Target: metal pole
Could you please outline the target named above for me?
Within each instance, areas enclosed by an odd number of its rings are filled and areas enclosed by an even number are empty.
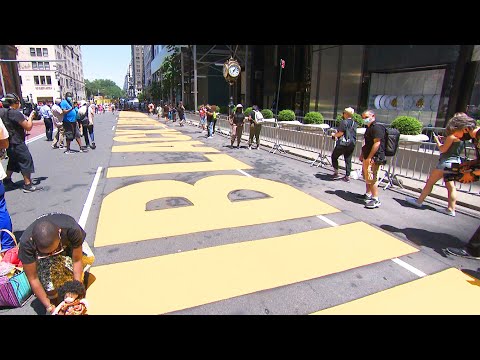
[[[183,53],[182,49],[180,49],[180,53],[181,67],[181,100],[183,103],[184,99],[184,64]]]
[[[3,94],[4,96],[6,93],[6,91],[4,81],[2,66],[1,62],[0,64],[0,75],[2,88]]]
[[[198,87],[197,82],[197,72],[196,45],[193,45],[193,51],[194,69],[194,111],[196,112],[198,107],[197,88]]]
[[[275,153],[276,149],[280,151],[285,152],[283,148],[279,143],[278,134],[279,130],[278,129],[278,110],[279,98],[279,94],[281,79],[282,70],[282,66],[280,64],[280,69],[278,87],[277,92],[276,105],[275,124],[276,137],[276,141],[273,147],[272,148],[271,153]]]

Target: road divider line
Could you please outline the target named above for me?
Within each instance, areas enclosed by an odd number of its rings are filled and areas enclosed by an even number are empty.
[[[96,190],[102,169],[102,167],[98,167],[93,181],[89,192],[85,203],[78,223],[84,229],[86,228],[85,227],[88,216],[93,200],[94,194]]]
[[[334,227],[339,226],[338,224],[329,219],[322,215],[317,215],[317,219],[318,218],[322,220],[328,224]]]
[[[46,136],[45,134],[41,134],[39,135],[38,135],[33,138],[26,140],[25,143],[28,144],[41,138]]]
[[[391,259],[391,260],[399,265],[415,274],[420,277],[423,277],[427,275],[423,272],[405,262],[397,258],[393,258],[395,259]]]
[[[248,177],[253,177],[253,176],[240,169],[237,169],[237,171],[238,171],[244,175]]]

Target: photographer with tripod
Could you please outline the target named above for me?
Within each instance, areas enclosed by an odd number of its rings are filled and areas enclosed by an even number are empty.
[[[446,126],[447,133],[452,134],[460,140],[465,141],[472,140],[475,147],[476,158],[476,162],[471,162],[471,167],[460,167],[461,176],[456,180],[462,183],[469,183],[474,181],[478,181],[480,174],[480,169],[474,167],[480,163],[480,132],[475,120],[464,113],[456,113],[448,122]],[[444,251],[447,255],[452,255],[474,259],[480,259],[480,226],[479,226],[468,242],[467,245],[461,248],[449,247],[445,248]]]

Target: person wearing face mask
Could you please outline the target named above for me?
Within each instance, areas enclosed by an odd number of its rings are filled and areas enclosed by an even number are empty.
[[[362,168],[366,186],[366,192],[358,198],[365,201],[365,208],[378,208],[381,204],[378,195],[378,186],[377,182],[378,178],[378,171],[380,166],[386,163],[385,150],[385,134],[386,130],[384,126],[376,123],[375,114],[372,110],[367,110],[362,113],[362,117],[367,128],[364,135],[364,145],[363,145],[360,157],[360,161],[362,161]]]
[[[446,129],[447,133],[453,134],[457,139],[464,141],[472,140],[475,148],[475,155],[478,162],[480,159],[480,132],[475,120],[464,113],[457,113],[447,122]],[[480,225],[464,247],[448,247],[444,249],[445,254],[450,255],[473,259],[480,259]],[[469,173],[465,181],[466,182],[474,181],[473,175],[480,176],[480,169],[478,170],[473,170],[471,174]]]
[[[65,154],[73,154],[74,152],[70,148],[71,141],[75,138],[79,146],[81,152],[87,152],[86,147],[83,147],[81,143],[81,135],[76,123],[76,118],[77,114],[75,108],[73,104],[73,96],[71,92],[67,92],[65,95],[65,99],[60,102],[60,107],[63,111],[63,119],[64,133],[66,140],[66,148]]]

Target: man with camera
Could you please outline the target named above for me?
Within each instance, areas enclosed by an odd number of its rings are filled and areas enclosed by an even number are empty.
[[[20,172],[24,179],[23,192],[28,193],[41,189],[42,188],[33,185],[31,179],[31,174],[34,173],[34,165],[32,156],[25,142],[25,132],[31,130],[33,126],[33,119],[36,111],[32,111],[27,118],[20,110],[21,102],[17,94],[13,93],[8,93],[2,100],[4,108],[4,113],[0,114],[2,118],[10,136],[9,145],[7,153],[9,159],[7,165],[6,176],[3,180],[3,183],[6,188],[14,188],[15,185],[11,179],[13,172]]]
[[[476,151],[477,164],[480,160],[480,132],[475,120],[464,113],[456,113],[448,122],[446,126],[446,131],[452,134],[460,140],[467,141],[472,140]],[[450,247],[445,248],[444,251],[447,255],[452,255],[474,259],[480,259],[480,226],[479,226],[466,245],[460,248]],[[465,167],[464,169],[458,168],[462,175],[457,181],[464,183],[469,183],[474,181],[478,181],[480,174],[480,169],[473,169],[473,167]]]

